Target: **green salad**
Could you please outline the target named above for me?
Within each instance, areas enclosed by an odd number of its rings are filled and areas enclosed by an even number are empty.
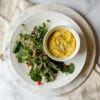
[[[40,25],[35,26],[31,32],[27,32],[27,34],[20,33],[19,37],[16,41],[13,48],[13,54],[14,52],[17,58],[19,63],[21,63],[25,62],[28,67],[30,67],[30,71],[29,74],[32,80],[38,83],[39,86],[44,78],[46,82],[50,82],[55,80],[59,71],[60,71],[67,74],[69,73],[69,74],[73,73],[74,69],[74,66],[71,62],[69,65],[65,65],[63,62],[59,62],[55,61],[48,57],[48,55],[44,52],[43,43],[43,39],[48,30],[49,25],[50,21],[51,20],[48,20],[44,23],[43,23]],[[22,24],[22,28],[23,26],[26,30],[26,25],[24,24]]]

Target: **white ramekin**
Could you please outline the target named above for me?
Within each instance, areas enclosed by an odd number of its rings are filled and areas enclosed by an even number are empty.
[[[45,51],[48,56],[52,59],[56,61],[61,61],[61,62],[70,60],[71,59],[76,56],[80,48],[80,41],[79,34],[73,29],[69,27],[63,26],[58,26],[56,27],[55,27],[47,32],[45,36],[44,35],[43,46]],[[70,56],[63,58],[58,58],[54,56],[51,54],[50,53],[48,50],[48,46],[47,45],[49,37],[52,35],[55,30],[60,29],[58,28],[63,28],[71,32],[74,36],[76,40],[76,47],[74,51]]]

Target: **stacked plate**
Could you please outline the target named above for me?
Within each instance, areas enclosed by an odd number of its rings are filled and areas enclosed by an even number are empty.
[[[95,43],[93,34],[91,30],[91,29],[87,23],[78,13],[67,7],[62,6],[58,5],[51,5],[53,6],[47,5],[39,5],[25,11],[11,26],[7,31],[5,36],[4,43],[4,56],[6,63],[8,66],[9,70],[16,81],[23,87],[29,90],[30,91],[40,94],[51,95],[59,95],[70,92],[82,84],[84,81],[88,76],[92,69],[94,64],[96,51],[95,50]],[[74,63],[75,67],[75,69],[73,73],[69,75],[66,75],[61,73],[57,76],[56,80],[51,82],[45,83],[39,86],[37,86],[35,82],[31,80],[29,76],[28,75],[28,71],[29,71],[25,66],[24,68],[24,64],[19,64],[17,61],[15,56],[12,52],[13,45],[13,41],[17,40],[19,33],[25,33],[23,29],[20,27],[23,23],[27,25],[27,29],[28,31],[32,29],[33,27],[33,26],[41,24],[41,23],[47,21],[45,20],[50,19],[52,23],[50,25],[49,30],[57,26],[63,25],[67,27],[69,27],[75,30],[78,34],[80,38],[80,43],[81,43],[79,51],[77,55],[71,59],[67,61],[65,61],[66,64],[70,63]]]

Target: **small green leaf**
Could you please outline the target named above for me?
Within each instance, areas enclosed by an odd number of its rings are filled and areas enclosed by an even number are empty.
[[[18,62],[21,63],[23,62],[21,58],[18,58]]]
[[[69,63],[71,64],[67,65],[67,72],[70,73],[70,74],[74,72],[75,68],[73,63]]]
[[[21,42],[16,42],[13,48],[13,53],[15,53],[19,52],[20,48],[23,46]]]
[[[51,22],[48,18],[47,22]]]
[[[27,25],[24,24],[20,24],[25,27]]]
[[[31,73],[30,75],[32,80],[38,82],[36,81],[41,81],[42,79],[42,77],[37,73],[38,74],[35,73]]]

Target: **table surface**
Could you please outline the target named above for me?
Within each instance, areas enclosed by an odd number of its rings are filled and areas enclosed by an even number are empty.
[[[99,51],[100,49],[100,27],[99,29],[100,25],[100,17],[99,19],[100,15],[99,11],[100,9],[100,0],[45,0],[47,1],[41,0],[31,0],[29,1],[34,1],[36,3],[50,3],[63,4],[68,6],[76,10],[77,11],[86,18],[89,23],[93,29],[94,30],[94,34],[96,38],[97,46],[97,51]],[[28,100],[26,99],[34,100],[32,99],[37,100],[62,100],[60,97],[55,97],[41,96],[34,94],[36,93],[31,93],[21,88],[20,89],[18,85],[16,85],[16,84],[12,78],[8,71],[7,66],[4,65],[4,62],[0,61],[0,100]],[[8,1],[11,3],[6,2],[2,2],[3,0],[1,0],[0,3],[1,6],[0,7],[3,7],[2,4],[3,3],[3,5],[7,6],[8,8],[8,9],[10,8],[6,5],[9,4],[13,4],[13,6],[17,6],[14,9],[18,8],[19,6],[22,7],[23,3],[22,0],[20,3],[20,0],[4,0],[4,1]],[[100,98],[100,78],[98,78],[99,77],[98,74],[97,75],[95,71],[95,77],[97,77],[99,80],[98,80],[99,82],[95,83],[98,85],[95,87],[97,90],[97,94],[98,98]],[[76,93],[76,96],[70,97],[70,93],[66,98],[66,99],[62,99],[64,100],[76,100],[75,98],[79,99],[80,98],[81,98],[81,99],[79,100],[83,100],[82,99],[82,97],[79,97],[78,98],[78,93]],[[100,64],[100,55],[98,52],[97,54],[98,56],[96,57],[99,57],[99,59],[97,59],[98,64]],[[96,96],[94,99],[94,97],[90,97],[91,99],[89,100],[98,100]],[[82,92],[84,92],[83,94],[87,93],[89,92],[85,90],[84,88]],[[93,91],[91,91],[91,94],[96,94]],[[2,15],[1,13],[0,18],[3,17],[3,13]],[[20,11],[21,10],[25,8],[21,8]],[[8,21],[9,23],[9,18],[7,19]],[[90,84],[88,83],[87,83],[88,85]],[[84,99],[84,100],[88,100],[86,99]],[[93,81],[95,80],[94,78]],[[26,0],[28,1],[30,0]],[[24,3],[25,5],[25,2]],[[17,11],[19,13],[18,11],[20,10]],[[13,14],[12,15],[13,17]],[[5,16],[4,17],[5,19]],[[92,88],[92,85],[91,86]]]

